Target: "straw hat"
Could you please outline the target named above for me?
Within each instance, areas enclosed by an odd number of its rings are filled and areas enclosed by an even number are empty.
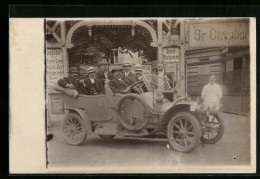
[[[110,71],[113,73],[117,71],[122,71],[124,69],[120,66],[116,66],[115,68]]]
[[[87,74],[91,73],[95,73],[95,71],[94,67],[89,67],[87,70]]]
[[[69,72],[67,73],[79,73],[78,68],[76,67],[71,67]]]
[[[108,64],[107,60],[105,59],[101,59],[99,64],[101,65],[104,64]]]
[[[123,64],[122,67],[130,66],[131,68],[132,65],[130,61],[126,60]]]
[[[136,64],[134,70],[137,71],[143,71],[142,65],[140,64]]]

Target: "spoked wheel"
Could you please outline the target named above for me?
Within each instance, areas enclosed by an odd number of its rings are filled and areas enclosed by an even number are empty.
[[[100,138],[105,139],[112,139],[116,136],[114,135],[99,135]]]
[[[175,115],[171,119],[168,124],[167,131],[167,136],[171,147],[175,150],[181,152],[190,152],[196,147],[199,142],[199,140],[201,135],[199,122],[197,120],[193,115],[187,112],[180,112]]]
[[[205,143],[206,144],[213,144],[217,142],[222,138],[224,131],[224,123],[223,119],[218,115],[220,114],[216,114],[214,115],[210,115],[208,116],[206,122],[205,120],[206,126],[202,124],[202,131],[201,142]]]
[[[76,114],[72,113],[68,113],[70,114],[67,114],[64,120],[62,128],[63,134],[63,138],[64,136],[65,141],[72,145],[80,145],[85,141],[86,137],[86,133],[84,125],[82,120],[80,116]]]
[[[143,101],[139,98],[138,97],[129,95],[121,100],[119,103],[119,120],[122,125],[123,126],[128,129],[131,130],[140,130],[144,128],[147,124],[149,120],[146,116],[148,111]]]

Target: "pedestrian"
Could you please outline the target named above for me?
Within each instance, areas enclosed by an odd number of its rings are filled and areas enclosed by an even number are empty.
[[[136,78],[134,73],[130,71],[132,66],[130,61],[126,60],[123,64],[122,66],[123,68],[123,73],[122,78],[126,81],[131,84],[133,84],[134,80],[134,78]]]
[[[79,94],[86,94],[85,88],[83,83],[81,81],[80,83],[79,76],[79,72],[77,68],[78,67],[72,67],[69,72],[69,76],[62,79],[58,80],[58,85],[64,88],[67,88],[72,90],[76,90],[78,93]]]
[[[203,101],[204,104],[208,106],[219,106],[219,103],[222,97],[222,91],[220,87],[217,83],[215,83],[216,78],[215,75],[211,75],[209,78],[209,83],[203,87],[202,94],[201,92],[201,97]]]
[[[169,73],[168,74],[165,70],[165,67],[163,62],[159,61],[157,64],[157,71],[154,71],[154,74],[158,75],[159,79],[158,77],[158,85],[159,89],[164,89],[164,81],[161,79],[166,79],[169,83],[172,86],[170,87],[175,87],[176,84],[175,81],[173,83],[173,75]]]
[[[103,86],[105,85],[105,81],[107,80],[111,80],[113,79],[113,75],[112,74],[108,69],[108,63],[106,59],[101,59],[100,64],[100,71],[96,74],[97,78],[98,79],[102,82]]]
[[[85,84],[85,88],[87,93],[87,95],[95,95],[104,94],[104,86],[100,80],[95,77],[95,71],[94,67],[89,67],[87,71],[88,76],[89,77],[84,80]]]
[[[113,78],[109,83],[109,85],[111,89],[114,93],[121,93],[125,94],[125,93],[129,92],[130,89],[128,88],[130,85],[130,83],[126,81],[126,80],[122,78],[122,74],[123,68],[119,66],[117,67],[116,67],[111,71],[113,74]]]

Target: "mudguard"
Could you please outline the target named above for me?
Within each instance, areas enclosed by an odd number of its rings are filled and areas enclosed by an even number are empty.
[[[92,132],[91,122],[90,121],[85,111],[83,110],[85,109],[71,108],[66,108],[67,110],[72,111],[73,111],[78,114],[81,118],[83,120],[86,131],[87,134],[91,134]]]

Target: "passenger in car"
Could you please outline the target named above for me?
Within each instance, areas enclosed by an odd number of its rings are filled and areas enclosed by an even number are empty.
[[[97,78],[102,82],[103,86],[105,85],[105,80],[107,79],[111,80],[113,79],[113,75],[108,69],[108,64],[106,59],[102,59],[100,62],[100,66],[101,70],[96,74]]]
[[[114,93],[121,93],[125,94],[125,93],[129,92],[129,88],[128,88],[130,85],[131,84],[124,79],[122,79],[122,72],[123,68],[121,67],[116,67],[111,71],[113,74],[113,81],[112,79],[109,83],[109,85],[111,89]]]
[[[72,90],[76,90],[78,93],[79,94],[85,94],[87,93],[85,89],[84,84],[80,82],[78,75],[79,75],[79,71],[78,71],[77,67],[72,67],[70,71],[69,72],[69,77],[67,77],[63,78],[57,81],[58,85],[64,88],[67,88]]]
[[[129,62],[128,60],[124,62],[122,66],[123,68],[122,79],[123,79],[129,83],[132,84],[134,83],[134,78],[136,78],[135,74],[132,72],[130,70],[132,66],[130,60]]]
[[[95,95],[104,94],[104,86],[103,86],[101,81],[95,77],[95,69],[93,67],[89,67],[87,71],[88,77],[88,78],[84,80],[86,86],[85,87],[87,94],[88,95]]]
[[[141,78],[143,71],[142,65],[140,64],[136,64],[134,68],[135,73],[135,77],[133,79],[134,83],[135,82],[143,80]]]

